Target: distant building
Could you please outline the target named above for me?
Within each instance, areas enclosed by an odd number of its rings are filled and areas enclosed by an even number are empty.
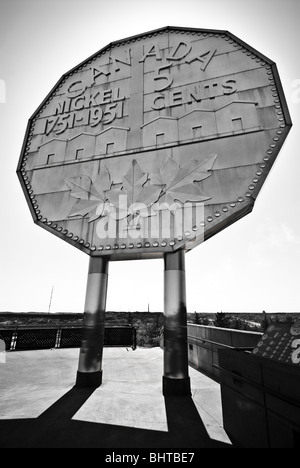
[[[112,126],[104,130],[96,136],[96,144],[95,155],[106,155],[118,152],[126,151],[127,147],[127,139],[129,128],[117,127]]]
[[[67,145],[66,160],[78,160],[93,157],[95,153],[96,138],[95,135],[85,133],[81,133],[68,141]]]
[[[256,131],[262,129],[256,102],[234,101],[214,110],[194,110],[179,118],[166,117],[160,116],[148,122],[142,126],[143,147],[157,147],[185,141],[203,140],[222,135],[233,135],[246,133],[250,131]],[[90,159],[95,156],[110,155],[126,151],[129,128],[111,126],[102,131],[97,135],[82,133],[67,141],[59,139],[53,139],[41,145],[38,155],[38,165],[49,165],[69,161],[74,161],[84,159]]]
[[[127,137],[129,128],[115,127],[109,127],[101,132],[97,135],[82,133],[74,137],[67,141],[58,139],[52,139],[40,146],[38,156],[37,164],[41,166],[59,163],[66,161],[73,161],[91,158],[98,155],[106,155],[124,151],[127,149]]]
[[[178,118],[162,117],[157,117],[157,118],[147,123],[142,126],[143,138],[143,147],[153,146],[157,146],[175,142],[179,140],[178,127]]]
[[[236,134],[259,130],[261,127],[259,114],[257,108],[257,103],[253,102],[238,101],[234,101],[214,110],[194,110],[179,118],[165,117],[160,116],[147,123],[142,126],[143,142],[144,147],[165,145],[190,140],[208,139],[214,136]]]
[[[185,140],[204,138],[214,135],[217,135],[217,130],[216,113],[213,111],[199,110],[195,110],[177,119],[179,122],[179,137],[180,141]]]
[[[67,145],[67,141],[58,139],[52,139],[40,146],[38,157],[37,165],[50,165],[56,163],[63,162],[65,158],[66,149]]]
[[[216,111],[216,115],[217,129],[219,135],[223,134],[232,133],[242,133],[246,131],[253,130],[260,130],[260,125],[259,116],[257,110],[257,103],[253,102],[241,102],[235,101],[220,108]]]

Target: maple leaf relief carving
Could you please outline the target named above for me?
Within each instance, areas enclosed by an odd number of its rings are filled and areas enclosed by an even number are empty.
[[[105,216],[109,211],[109,206],[105,192],[111,188],[110,174],[106,168],[104,168],[100,175],[93,181],[87,176],[66,179],[65,182],[71,190],[71,196],[78,200],[69,214],[69,217],[81,216],[85,217],[89,214],[89,222],[94,221],[100,217]]]
[[[122,183],[122,188],[111,189],[107,194],[108,199],[111,205],[118,208],[117,219],[123,219],[129,216],[133,217],[137,215],[140,217],[148,217],[156,213],[152,213],[149,210],[154,203],[158,201],[161,191],[161,186],[151,185],[147,174],[143,173],[135,159],[132,163],[127,173],[123,178]]]
[[[213,167],[218,156],[214,154],[207,158],[203,161],[193,160],[181,167],[178,164],[174,159],[168,158],[163,166],[150,176],[152,185],[163,185],[164,187],[160,197],[161,210],[168,208],[173,212],[180,206],[178,203],[184,204],[188,202],[194,203],[208,201],[211,197],[203,193],[199,186],[194,184],[196,182],[200,182],[211,176]]]
[[[201,161],[193,160],[180,167],[176,161],[169,157],[161,167],[157,167],[153,173],[149,174],[143,172],[136,160],[133,160],[127,172],[122,179],[122,184],[113,184],[108,169],[104,168],[94,180],[87,176],[66,179],[65,181],[71,191],[70,195],[77,200],[68,217],[80,216],[89,218],[89,223],[108,215],[116,220],[140,218],[146,218],[157,215],[157,211],[168,209],[175,214],[176,209],[188,202],[199,203],[212,198],[205,194],[195,182],[201,182],[211,176],[217,155],[212,155]]]

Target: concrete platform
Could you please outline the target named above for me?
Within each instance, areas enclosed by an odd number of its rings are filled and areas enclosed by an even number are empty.
[[[222,418],[220,386],[210,379],[191,368],[192,398],[172,397],[163,398],[162,393],[162,369],[163,353],[159,348],[130,350],[123,348],[105,348],[104,353],[104,381],[102,386],[94,391],[74,388],[79,350],[63,350],[16,352],[6,354],[6,363],[0,363],[0,448],[73,448],[221,448],[232,447],[222,427]]]

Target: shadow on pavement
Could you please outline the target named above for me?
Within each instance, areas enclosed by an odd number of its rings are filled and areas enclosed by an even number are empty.
[[[165,398],[167,418],[169,431],[165,432],[78,421],[71,419],[79,410],[95,391],[94,389],[80,389],[75,387],[65,395],[47,410],[38,419],[10,420],[0,420],[0,448],[7,448],[177,448],[231,448],[231,446],[211,439],[208,434],[191,397],[169,397]]]

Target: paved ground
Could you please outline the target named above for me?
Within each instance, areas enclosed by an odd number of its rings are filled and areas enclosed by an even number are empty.
[[[104,381],[102,387],[94,391],[74,388],[79,350],[60,350],[7,353],[6,364],[0,364],[0,447],[54,447],[153,448],[224,448],[232,446],[222,427],[222,417],[220,388],[218,384],[191,368],[192,398],[163,398],[162,393],[162,352],[159,348],[130,350],[106,348],[104,352]]]

